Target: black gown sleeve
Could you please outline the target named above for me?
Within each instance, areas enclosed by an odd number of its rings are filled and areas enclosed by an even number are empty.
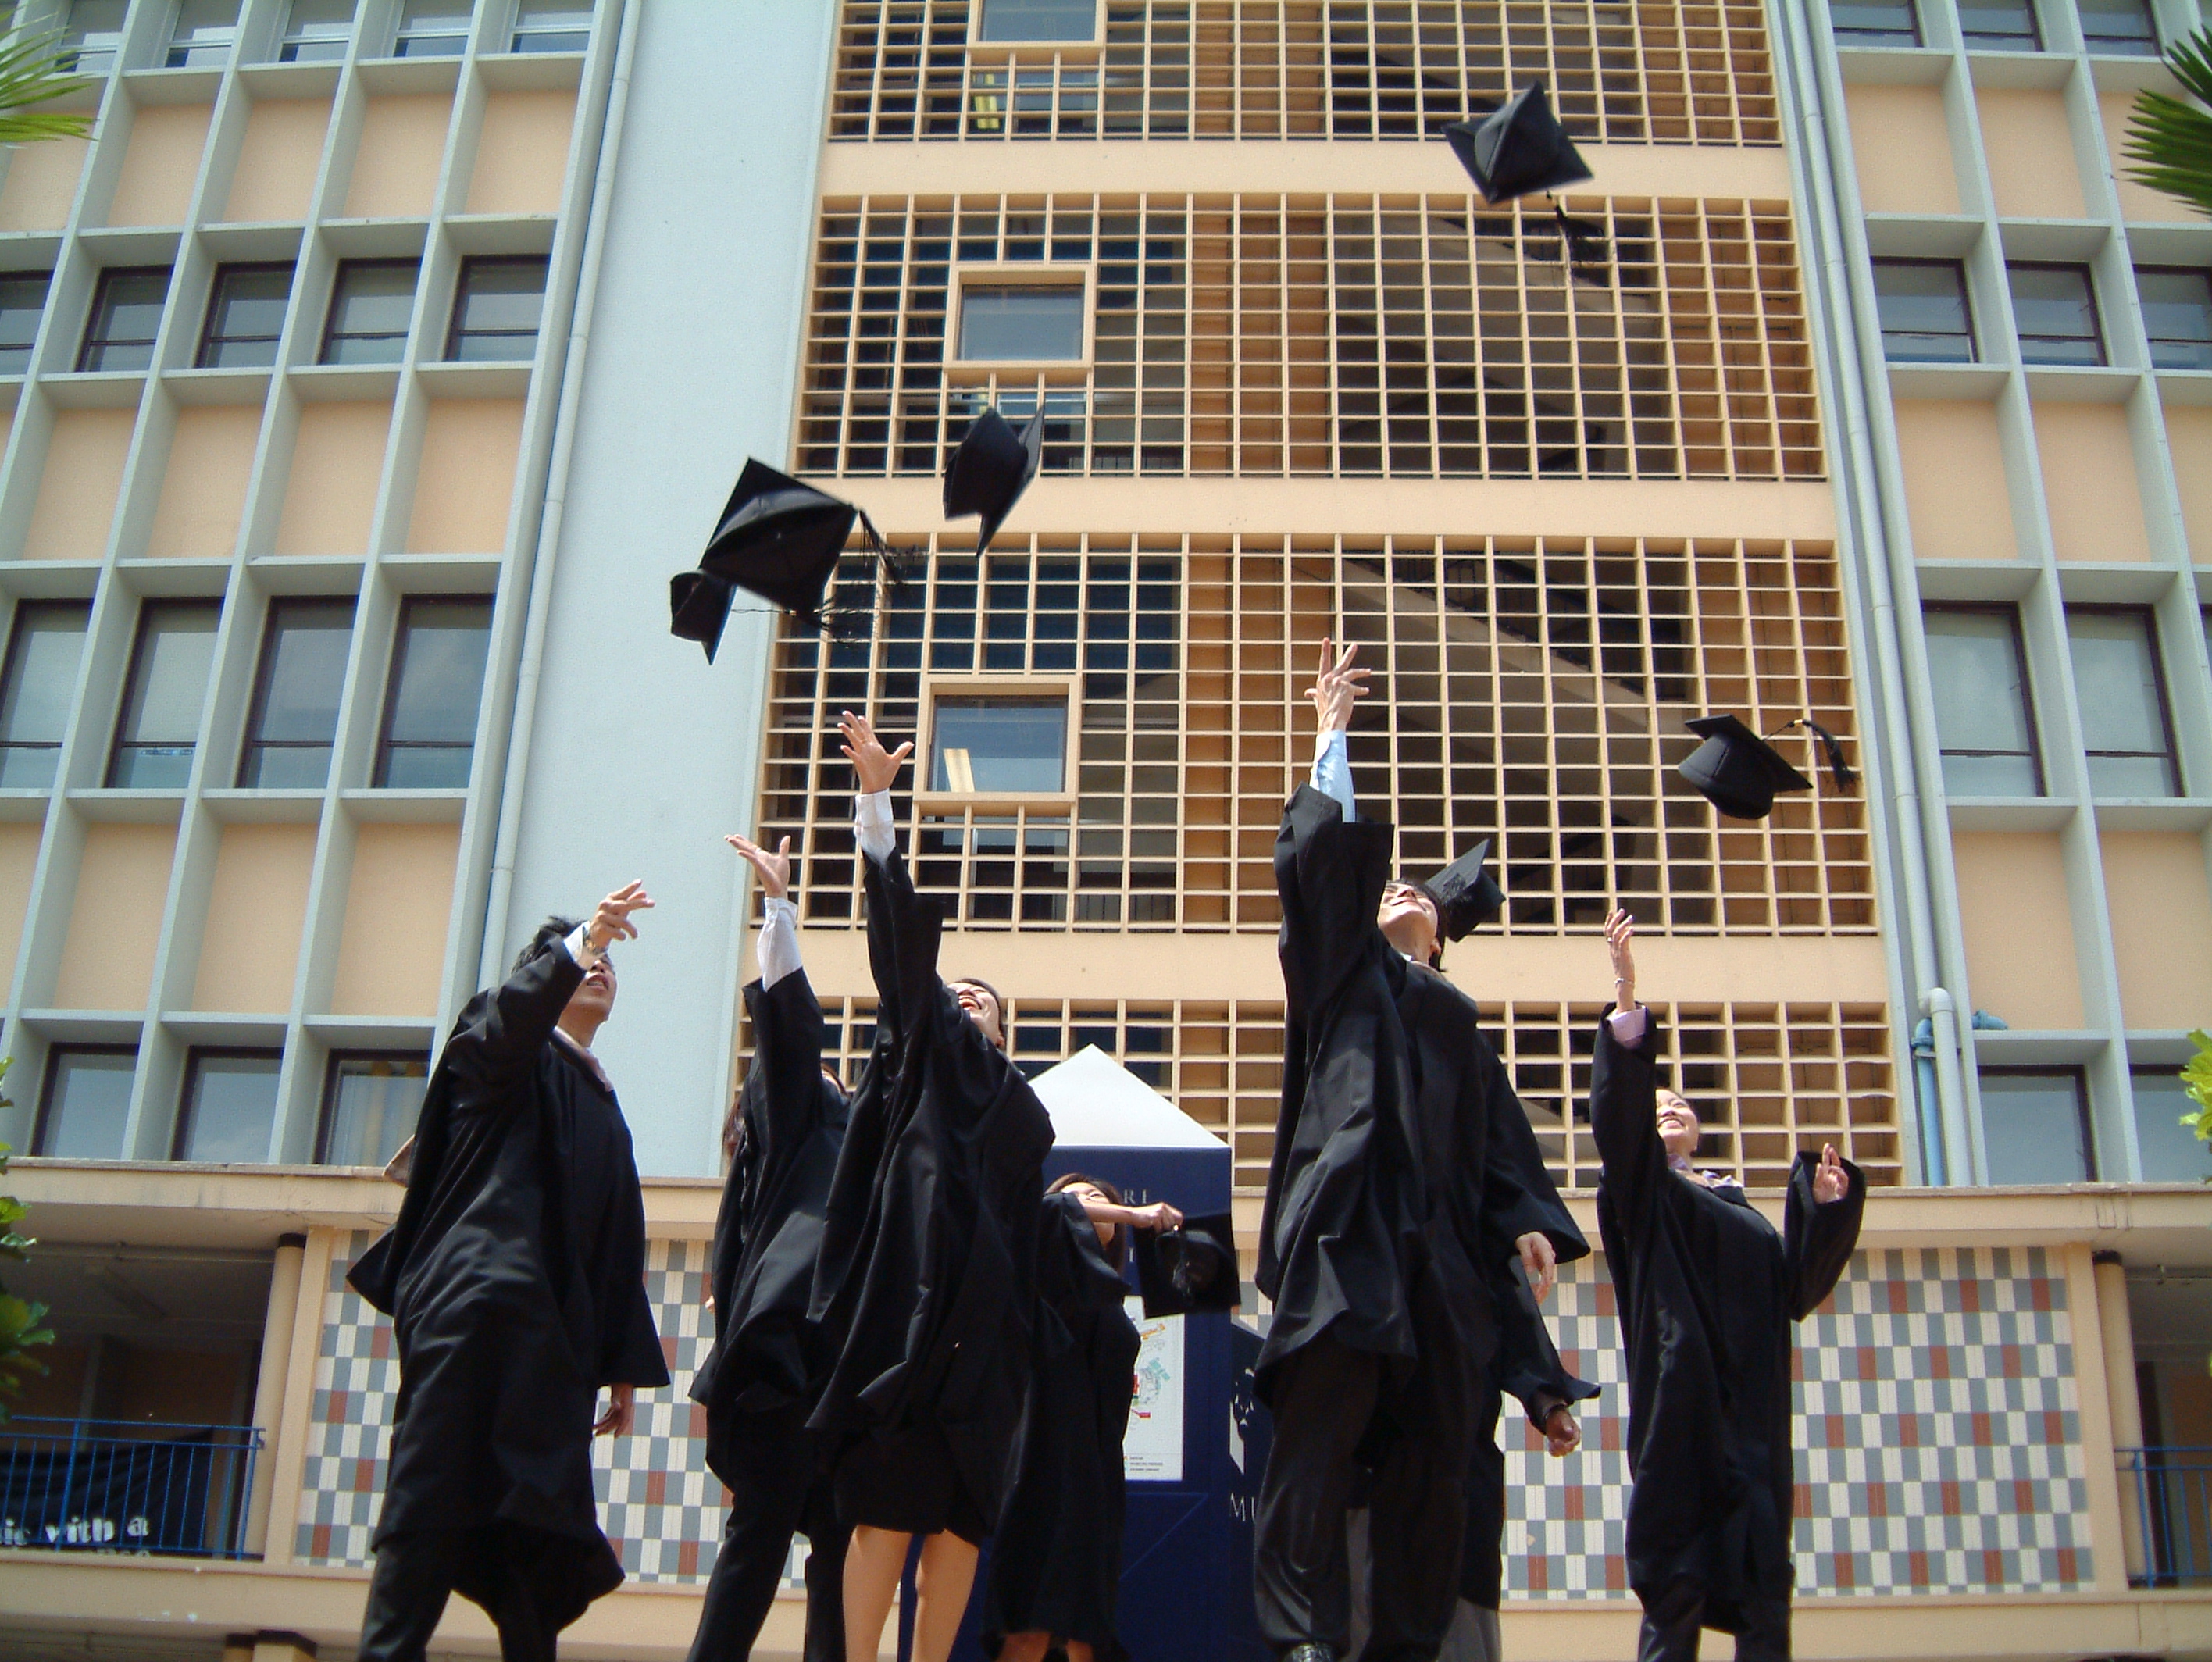
[[[500,986],[472,1000],[447,1040],[441,1061],[453,1083],[456,1108],[474,1108],[488,1102],[511,1109],[530,1100],[524,1085],[585,972],[563,947],[556,944],[540,951]]]
[[[1304,1017],[1322,1008],[1369,959],[1381,937],[1376,919],[1395,833],[1389,823],[1345,821],[1340,803],[1309,786],[1302,786],[1287,804],[1275,847],[1274,867],[1283,918],[1279,950],[1292,1014]]]
[[[1602,1180],[1607,1202],[1632,1234],[1640,1235],[1665,1183],[1673,1180],[1656,1125],[1655,1062],[1658,1037],[1656,1018],[1647,1010],[1644,1032],[1636,1046],[1622,1046],[1613,1034],[1609,1016],[1601,1019],[1593,1063],[1590,1107],[1593,1133],[1599,1149]]]
[[[1540,1146],[1501,1059],[1486,1041],[1481,1047],[1480,1062],[1487,1125],[1482,1215],[1491,1256],[1514,1255],[1516,1243],[1524,1234],[1540,1232],[1550,1239],[1559,1261],[1565,1264],[1589,1255],[1590,1246],[1558,1192],[1543,1160]]]
[[[659,1388],[672,1382],[652,1306],[644,1289],[646,1222],[641,1186],[627,1131],[623,1131],[615,1147],[618,1168],[611,1183],[599,1238],[602,1255],[591,1270],[597,1307],[605,1313],[594,1386],[627,1384],[643,1388]]]
[[[1866,1186],[1863,1171],[1849,1160],[1842,1162],[1850,1184],[1845,1196],[1826,1204],[1814,1199],[1813,1183],[1819,1156],[1801,1151],[1794,1165],[1785,1200],[1784,1253],[1791,1319],[1802,1321],[1828,1298],[1855,1250],[1865,1204]]]
[[[1553,1407],[1595,1397],[1601,1388],[1567,1373],[1522,1272],[1516,1264],[1498,1280],[1494,1301],[1498,1319],[1499,1345],[1494,1367],[1502,1389],[1520,1401],[1531,1424],[1541,1430],[1545,1417]]]

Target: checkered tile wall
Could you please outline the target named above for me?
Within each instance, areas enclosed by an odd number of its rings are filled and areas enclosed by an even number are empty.
[[[2062,1269],[2043,1248],[1892,1251],[1859,1254],[1831,1301],[1800,1329],[1797,1547],[1800,1592],[2058,1591],[2088,1584],[2093,1575],[2067,1289]],[[1555,1463],[1517,1416],[1507,1419],[1506,1591],[1511,1598],[1628,1597],[1624,1556],[1626,1398],[1612,1286],[1597,1258],[1565,1269],[1553,1304],[1554,1333],[1571,1369],[1606,1387],[1584,1416],[1584,1451]],[[702,1355],[704,1243],[659,1240],[649,1245],[647,1281],[676,1383],[641,1398],[637,1432],[595,1451],[604,1520],[629,1574],[645,1582],[696,1582],[710,1569],[721,1522],[720,1489],[705,1468],[703,1416],[684,1394]],[[337,1242],[324,1295],[325,1322],[302,1481],[296,1556],[313,1564],[366,1565],[380,1487],[398,1367],[389,1326],[343,1285],[345,1269],[372,1238],[359,1233]],[[798,1548],[787,1580],[797,1586]]]

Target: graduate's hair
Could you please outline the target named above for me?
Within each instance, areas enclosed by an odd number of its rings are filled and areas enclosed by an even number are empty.
[[[981,989],[990,995],[997,1010],[1001,1049],[1006,1048],[1010,1041],[1007,1028],[1007,1005],[1005,998],[994,986],[977,976],[963,975],[951,978],[947,983],[948,988],[963,985],[971,986]]]
[[[1048,1194],[1061,1192],[1079,1183],[1099,1190],[1109,1201],[1117,1205],[1125,1204],[1124,1192],[1110,1181],[1079,1172],[1070,1172],[1054,1180],[1045,1191]],[[1128,1228],[1126,1224],[1116,1223],[1111,1240],[1105,1249],[1109,1260],[1118,1267],[1123,1263],[1127,1243]]]
[[[517,955],[510,973],[518,973],[552,944],[574,932],[579,925],[579,919],[556,914],[548,917],[538,927],[532,937]]]
[[[1402,878],[1392,880],[1420,895],[1428,901],[1437,925],[1426,965],[1432,970],[1440,971],[1446,943],[1443,931],[1443,907],[1435,891],[1427,883]]]

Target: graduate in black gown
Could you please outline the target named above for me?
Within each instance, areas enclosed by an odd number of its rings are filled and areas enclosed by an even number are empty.
[[[1516,1257],[1547,1295],[1559,1258],[1588,1251],[1544,1169],[1532,1130],[1495,1053],[1480,1037],[1474,1004],[1431,967],[1443,919],[1436,898],[1417,885],[1388,881],[1393,828],[1354,818],[1344,737],[1366,672],[1326,645],[1313,698],[1322,715],[1314,780],[1288,804],[1275,854],[1287,1012],[1283,1095],[1263,1213],[1256,1283],[1274,1303],[1255,1381],[1276,1423],[1255,1519],[1255,1594],[1261,1638],[1295,1662],[1333,1662],[1350,1641],[1347,1517],[1364,1476],[1369,1510],[1370,1662],[1425,1662],[1436,1656],[1449,1623],[1460,1576],[1472,1403],[1497,1337],[1490,1273]]]
[[[1599,1024],[1591,1092],[1592,1124],[1601,1161],[1598,1213],[1628,1362],[1628,1459],[1633,1481],[1626,1529],[1630,1583],[1644,1604],[1640,1662],[1695,1662],[1702,1626],[1735,1634],[1739,1662],[1779,1662],[1787,1658],[1793,1560],[1792,1326],[1827,1299],[1855,1248],[1866,1194],[1863,1174],[1827,1145],[1817,1159],[1801,1152],[1792,1172],[1779,1234],[1735,1184],[1691,1165],[1701,1127],[1689,1104],[1656,1084],[1657,1023],[1636,1001],[1632,919],[1617,911],[1607,924],[1618,1006]]]
[[[874,1662],[911,1538],[922,1536],[913,1654],[916,1662],[945,1662],[968,1602],[981,1543],[996,1527],[1030,1380],[1042,1163],[1054,1138],[1044,1108],[1004,1050],[1004,1004],[987,983],[940,980],[937,966],[942,914],[915,890],[897,848],[888,792],[912,744],[886,753],[866,719],[846,712],[840,728],[859,783],[855,830],[866,862],[867,943],[878,998],[876,1052],[853,1101],[830,1204],[811,1309],[828,1327],[836,1356],[811,1425],[832,1450],[837,1513],[854,1529],[845,1565],[846,1646],[851,1662]]]
[[[708,1465],[731,1493],[726,1529],[707,1589],[690,1662],[743,1662],[750,1654],[775,1597],[795,1532],[808,1538],[806,1662],[843,1662],[842,1570],[847,1532],[837,1521],[829,1472],[808,1423],[831,1360],[820,1327],[807,1318],[823,1222],[847,1119],[847,1093],[823,1061],[828,1034],[823,1015],[799,957],[796,909],[789,896],[789,838],[773,853],[735,834],[726,839],[757,871],[766,913],[756,954],[760,976],[744,989],[755,1049],[736,1107],[733,1142],[709,1270],[717,1341],[695,1376],[690,1395],[707,1409]]]
[[[1123,1444],[1132,1400],[1139,1337],[1123,1305],[1128,1289],[1121,1273],[1129,1228],[1179,1228],[1182,1214],[1163,1202],[1132,1209],[1114,1185],[1078,1174],[1055,1179],[1045,1195],[1037,1262],[1040,1313],[1033,1350],[1033,1379],[1012,1481],[999,1525],[981,1624],[983,1649],[1003,1662],[1040,1662],[1054,1645],[1064,1648],[1068,1662],[1125,1662],[1115,1629],[1126,1510]]]
[[[636,1388],[665,1386],[670,1378],[643,1283],[645,1218],[628,1126],[589,1043],[611,1010],[617,986],[607,945],[637,933],[630,915],[653,903],[635,883],[609,896],[583,926],[556,919],[540,930],[503,986],[477,994],[462,1012],[434,1068],[419,1114],[406,1195],[393,1228],[353,1266],[348,1279],[369,1304],[392,1317],[400,1362],[400,1388],[361,1647],[363,1662],[419,1662],[452,1591],[484,1607],[498,1628],[506,1662],[545,1662],[561,1630],[624,1578],[597,1517],[590,1454],[591,1436],[628,1432]],[[610,1408],[594,1412],[600,1388],[611,1389]]]

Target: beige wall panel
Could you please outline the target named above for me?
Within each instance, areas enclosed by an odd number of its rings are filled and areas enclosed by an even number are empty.
[[[228,557],[235,549],[261,418],[261,407],[258,406],[189,406],[179,412],[146,554],[158,557]]]
[[[0,981],[11,980],[23,931],[43,827],[39,822],[12,822],[0,825]]]
[[[141,106],[135,114],[129,143],[106,222],[112,226],[177,226],[185,223],[211,113],[211,105],[183,104]]]
[[[1960,208],[1941,91],[1934,87],[1860,83],[1845,87],[1852,147],[1863,207],[1869,212],[1957,214]]]
[[[1899,400],[1893,407],[1915,555],[1917,559],[2004,559],[2018,557],[1995,405],[1978,402],[1926,402]]]
[[[2062,94],[2056,91],[1982,88],[1976,90],[1978,111],[1994,194],[2000,216],[2010,218],[2084,218],[2087,211]]]
[[[2169,404],[2163,409],[2172,461],[2181,502],[2185,534],[2193,561],[2212,566],[2212,408]]]
[[[452,95],[444,94],[372,98],[368,101],[344,211],[347,217],[424,217],[431,211],[450,118]]]
[[[458,825],[368,824],[359,828],[331,1000],[331,1014],[428,1017],[435,1012],[459,847]]]
[[[122,1010],[143,1009],[147,1001],[174,851],[177,828],[170,825],[95,823],[88,828],[54,995],[58,1008]]]
[[[2041,402],[2032,408],[2045,501],[2057,556],[2061,561],[2148,561],[2151,556],[2124,409],[2119,405]]]
[[[2073,1029],[2084,1025],[2077,961],[2059,841],[2056,834],[1954,832],[1952,840],[1972,1008],[1984,1009],[2021,1029]]]
[[[66,223],[78,188],[89,145],[86,139],[60,138],[15,147],[9,157],[4,185],[0,185],[0,231],[60,230]]]
[[[192,1001],[195,1010],[281,1014],[289,1010],[317,839],[317,827],[311,824],[229,824],[222,828]]]
[[[112,525],[136,418],[136,409],[64,409],[57,415],[48,446],[38,495],[25,539],[24,558],[94,561],[103,556]]]
[[[2203,1026],[2212,1011],[2212,882],[2208,882],[2205,845],[2198,833],[2100,832],[2100,844],[2124,1023],[2135,1029],[2185,1029]]]
[[[557,213],[574,111],[573,92],[550,90],[492,94],[487,100],[466,204],[467,213]]]
[[[306,218],[320,162],[331,110],[328,100],[258,100],[253,104],[222,217],[234,222],[302,221]]]
[[[276,555],[360,555],[367,552],[389,430],[391,407],[381,403],[312,403],[303,407],[274,549]]]
[[[2169,221],[2190,219],[2190,210],[2170,197],[2130,180],[2126,174],[2132,165],[2125,156],[2126,134],[2135,95],[2132,92],[2117,91],[2101,94],[2098,105],[2123,215],[2127,221]]]
[[[405,548],[409,553],[495,553],[504,549],[522,425],[523,404],[518,400],[434,400],[428,406],[419,474]]]

